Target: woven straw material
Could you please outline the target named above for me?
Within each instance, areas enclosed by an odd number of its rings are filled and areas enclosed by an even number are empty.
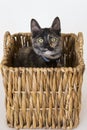
[[[18,129],[23,128],[59,128],[67,129],[67,128],[71,129],[75,127],[79,124],[79,115],[81,108],[81,92],[83,77],[84,68],[83,53],[83,38],[82,33],[78,33],[78,35],[72,34],[62,34],[64,45],[68,44],[70,40],[69,40],[72,36],[75,40],[76,52],[77,52],[78,60],[78,64],[76,67],[46,68],[30,68],[18,67],[20,68],[15,67],[11,67],[12,63],[11,60],[14,53],[18,51],[19,47],[26,46],[31,46],[31,34],[29,33],[20,33],[11,35],[9,32],[5,32],[4,43],[4,54],[3,59],[1,65],[1,70],[3,78],[3,81],[5,89],[5,93],[6,97],[5,96],[6,106],[6,112],[7,122],[10,127],[13,127]]]

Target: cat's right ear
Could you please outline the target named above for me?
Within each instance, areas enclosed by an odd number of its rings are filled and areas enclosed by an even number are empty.
[[[60,20],[59,17],[56,17],[53,22],[51,28],[51,29],[57,33],[58,34],[60,34],[61,30]]]
[[[35,19],[32,19],[31,22],[31,30],[32,34],[34,34],[40,31],[41,29],[40,25],[38,23]]]

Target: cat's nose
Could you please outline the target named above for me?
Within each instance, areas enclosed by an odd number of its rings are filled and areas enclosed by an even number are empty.
[[[51,51],[53,51],[53,48],[48,44],[46,44],[45,48],[46,48]]]
[[[53,48],[49,46],[48,49],[48,50],[53,51],[54,49]]]

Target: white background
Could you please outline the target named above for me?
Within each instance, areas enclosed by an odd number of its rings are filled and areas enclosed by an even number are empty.
[[[61,22],[62,33],[68,33],[72,32],[77,34],[79,32],[83,32],[84,38],[84,58],[86,66],[87,64],[87,0],[0,0],[0,61],[1,61],[3,54],[3,36],[6,31],[10,31],[11,33],[12,34],[18,32],[30,32],[30,20],[33,18],[38,19],[36,20],[40,23],[41,27],[50,27],[54,18],[59,15]],[[76,130],[87,130],[87,70],[85,70],[84,77],[84,79],[82,89],[82,107],[80,115],[80,123]],[[2,129],[5,130],[14,130],[9,128],[8,127],[6,123],[6,118],[5,116],[6,114],[4,101],[5,97],[4,93],[4,89],[1,76],[0,74],[0,130]]]

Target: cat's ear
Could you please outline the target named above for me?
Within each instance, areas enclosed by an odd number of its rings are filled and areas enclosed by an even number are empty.
[[[40,25],[38,23],[35,19],[32,19],[31,22],[31,31],[32,33],[36,33],[40,31],[41,29]]]
[[[61,32],[61,28],[60,21],[59,17],[56,17],[53,22],[51,28],[51,29],[60,33]]]

